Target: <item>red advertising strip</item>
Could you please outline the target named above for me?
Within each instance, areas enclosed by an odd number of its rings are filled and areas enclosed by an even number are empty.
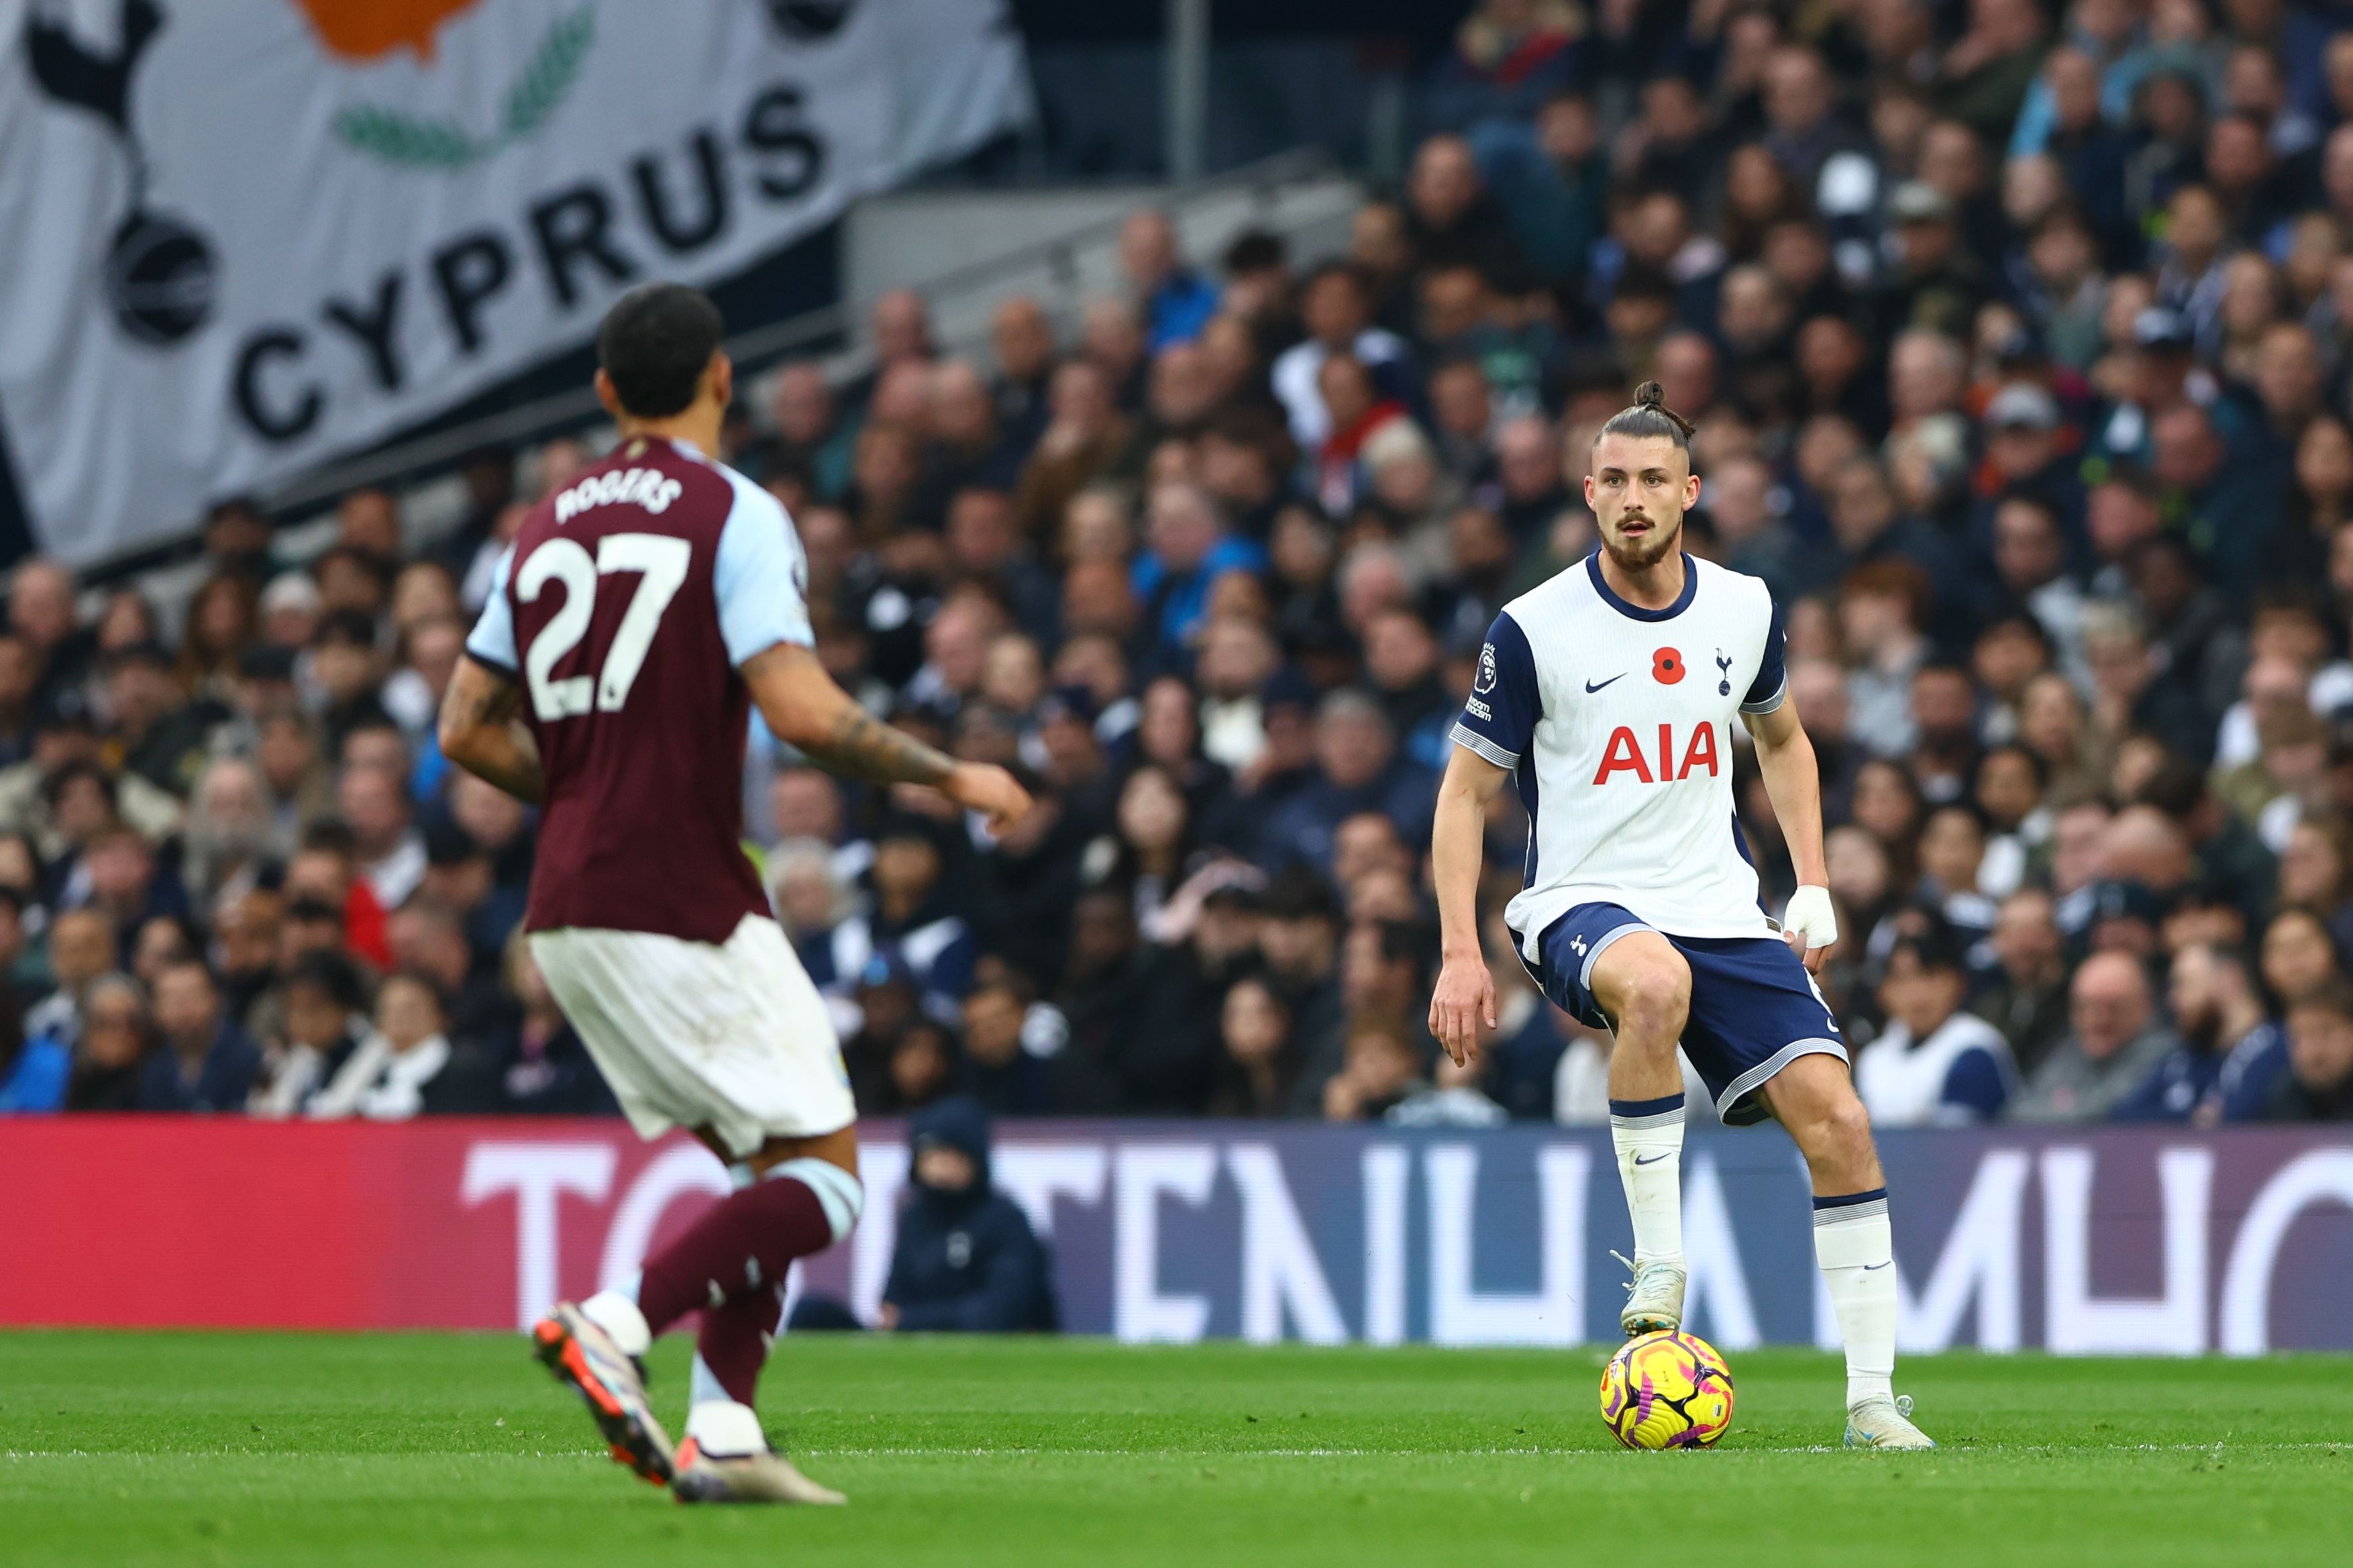
[[[0,1118],[0,1324],[312,1328],[515,1328],[554,1301],[630,1279],[645,1257],[729,1187],[718,1161],[683,1136],[647,1146],[617,1121],[427,1120],[399,1125],[259,1123],[226,1118]],[[1597,1131],[1518,1126],[1484,1132],[1277,1122],[1009,1122],[997,1128],[994,1176],[1050,1246],[1065,1327],[1132,1340],[1214,1338],[1570,1344],[1614,1336],[1627,1221],[1606,1136]],[[1909,1352],[1957,1345],[2124,1354],[2353,1346],[2353,1131],[2335,1129],[2095,1128],[1892,1133],[1882,1138],[1895,1223],[1900,1343]],[[1724,1348],[1835,1340],[1813,1264],[1809,1192],[1787,1140],[1769,1131],[1695,1135],[1683,1166],[1694,1326]],[[895,1124],[863,1129],[864,1219],[849,1241],[796,1267],[791,1289],[834,1295],[870,1316],[886,1280],[908,1160]]]

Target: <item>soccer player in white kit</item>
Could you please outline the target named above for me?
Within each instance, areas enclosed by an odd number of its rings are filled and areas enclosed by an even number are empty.
[[[1596,437],[1584,492],[1599,525],[1600,550],[1504,607],[1488,634],[1439,797],[1432,847],[1444,948],[1429,1026],[1458,1064],[1475,1053],[1478,1025],[1495,1026],[1495,992],[1480,947],[1476,906],[1486,805],[1514,775],[1531,822],[1523,889],[1505,910],[1523,960],[1553,1002],[1617,1039],[1609,1064],[1610,1128],[1635,1236],[1634,1279],[1620,1323],[1627,1334],[1680,1327],[1686,1276],[1681,1237],[1680,1162],[1684,1118],[1679,1042],[1731,1126],[1778,1119],[1799,1147],[1811,1175],[1817,1253],[1847,1358],[1847,1447],[1933,1448],[1892,1392],[1897,1296],[1885,1183],[1837,1026],[1812,981],[1838,936],[1826,881],[1818,763],[1785,691],[1781,616],[1764,584],[1682,552],[1683,520],[1701,493],[1690,459],[1691,425],[1666,408],[1651,382]],[[1767,918],[1734,812],[1731,722],[1746,725],[1800,882],[1778,928]]]

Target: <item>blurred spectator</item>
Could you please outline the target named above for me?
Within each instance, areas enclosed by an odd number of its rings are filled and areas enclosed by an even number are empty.
[[[1020,1205],[992,1186],[988,1118],[978,1103],[954,1096],[917,1111],[909,1123],[912,1194],[899,1213],[891,1268],[885,1281],[876,1327],[884,1331],[990,1332],[1052,1331],[1060,1325],[1049,1258]]]
[[[1652,375],[1699,425],[1689,551],[1765,581],[1787,628],[1790,689],[1820,763],[1830,881],[1846,934],[1820,977],[1872,1079],[1912,1064],[1883,1121],[1982,1113],[1925,1062],[2010,1060],[2025,1080],[2006,1114],[2246,1121],[2289,1094],[2329,1105],[2327,1015],[2298,1073],[2283,1015],[2341,981],[2353,913],[2353,444],[2343,419],[2353,302],[2353,45],[2327,9],[2016,0],[1692,9],[1480,0],[1407,101],[1394,191],[1356,204],[1302,277],[1293,236],[1254,228],[1188,258],[1171,212],[1123,212],[1114,295],[989,300],[985,363],[904,288],[873,300],[861,376],[800,360],[749,384],[722,452],[787,505],[801,543],[818,656],[860,703],[965,756],[1019,766],[1040,804],[998,843],[923,795],[829,778],[755,726],[743,790],[765,881],[839,1026],[862,1110],[917,1110],[962,1087],[1022,1113],[1591,1119],[1605,1098],[1608,1050],[1500,970],[1502,1022],[1472,1069],[1439,1063],[1423,1037],[1430,804],[1484,632],[1501,606],[1593,551],[1581,484],[1593,430]],[[608,1110],[603,1085],[511,940],[529,898],[535,813],[439,756],[433,717],[504,548],[533,505],[577,479],[599,433],[463,457],[444,489],[354,489],[314,519],[227,498],[204,513],[200,565],[87,584],[42,558],[14,568],[0,640],[0,931],[2,1089],[11,1103],[129,1106],[152,1074],[195,1095],[212,1058],[190,963],[211,967],[217,1018],[265,1045],[254,1108],[300,1115],[377,1042],[344,1107]],[[1747,763],[1734,797],[1770,900],[1795,873]],[[1489,817],[1488,922],[1514,889],[1526,819],[1507,795]],[[361,984],[405,971],[378,1028],[355,1026],[339,963]],[[2165,969],[2173,1033],[2135,979]]]
[[[1245,977],[1227,991],[1221,1009],[1220,1037],[1223,1049],[1208,1108],[1211,1114],[1232,1117],[1260,1117],[1285,1115],[1293,1096],[1299,1060],[1293,1011],[1269,981]]]
[[[1271,369],[1271,388],[1286,411],[1293,438],[1303,450],[1320,450],[1332,433],[1333,420],[1322,393],[1321,374],[1325,360],[1335,354],[1346,354],[1372,372],[1377,391],[1384,368],[1401,374],[1409,350],[1398,335],[1372,324],[1373,302],[1366,276],[1351,264],[1335,262],[1320,268],[1310,276],[1303,289],[1303,319],[1308,335],[1277,358]]]
[[[1009,985],[987,984],[975,989],[963,1003],[963,1094],[987,1112],[1003,1115],[1040,1115],[1058,1109],[1049,1062],[1025,1049],[1024,1030],[1027,1010],[1025,999]]]
[[[2288,1071],[2275,1083],[2263,1109],[2267,1120],[2288,1121],[2345,1121],[2353,1118],[2353,995],[2340,981],[2320,988],[2290,1005],[2287,1019],[2289,1044]]]
[[[1887,959],[1879,998],[1890,1022],[1884,1033],[1862,1049],[1854,1067],[1855,1084],[1875,1126],[1964,1125],[1991,1121],[1999,1116],[2016,1086],[2009,1046],[1989,1023],[1960,1010],[1968,983],[1958,942],[1949,931],[1933,928],[1927,934],[1898,937]]]
[[[142,1109],[152,1048],[152,1025],[145,998],[136,981],[121,973],[109,973],[91,980],[84,990],[82,1022],[64,1106],[68,1111],[121,1112]]]
[[[1217,501],[1196,484],[1179,481],[1155,486],[1148,501],[1145,524],[1146,549],[1136,560],[1132,587],[1164,649],[1172,654],[1191,646],[1207,614],[1210,589],[1221,574],[1233,571],[1252,572],[1263,569],[1266,556],[1256,545],[1228,531]]]
[[[2179,1043],[2111,1113],[2114,1120],[2213,1123],[2224,1114],[2221,1080],[2225,1062],[2252,1040],[2259,1051],[2271,1027],[2243,956],[2208,942],[2181,946],[2174,954],[2169,971],[2168,1005]]]
[[[1345,1048],[1341,1068],[1324,1082],[1322,1093],[1324,1117],[1331,1121],[1384,1120],[1418,1093],[1428,1093],[1424,1060],[1402,1021],[1386,1013],[1371,1012],[1352,1018],[1345,1033]],[[1495,1110],[1493,1121],[1504,1120],[1500,1110]]]
[[[323,1121],[354,1117],[381,1121],[399,1121],[425,1113],[479,1114],[495,1108],[480,1063],[461,1058],[447,1034],[447,1012],[440,991],[423,976],[404,972],[388,976],[377,991],[373,1029],[304,1107],[307,1116]]]
[[[154,1021],[160,1040],[141,1081],[136,1106],[142,1110],[217,1112],[243,1110],[262,1062],[259,1049],[237,1024],[225,1016],[216,981],[202,963],[188,957],[171,963],[158,974],[154,989]]]
[[[504,945],[503,979],[516,1005],[499,1026],[485,1065],[496,1077],[495,1109],[508,1113],[566,1115],[617,1115],[620,1107],[576,1031],[563,1016],[533,957],[525,935],[518,930]]]
[[[0,1112],[56,1110],[61,1107],[70,1068],[71,1039],[58,1039],[54,1033],[28,1036],[26,1028],[26,998],[16,976],[25,956],[25,899],[14,889],[0,884]]]
[[[1456,28],[1452,50],[1436,70],[1428,111],[1435,123],[1459,129],[1491,121],[1527,118],[1551,91],[1571,79],[1578,61],[1576,43],[1587,27],[1583,12],[1567,0],[1481,0]]]
[[[1055,371],[1047,405],[1050,416],[1018,477],[1014,503],[1025,535],[1034,541],[1048,537],[1069,501],[1093,480],[1113,470],[1127,456],[1134,433],[1132,424],[1117,410],[1113,386],[1102,368],[1089,360],[1072,359]]]
[[[1997,964],[1992,985],[1973,1004],[1973,1011],[1994,1025],[2006,1041],[2018,1072],[2031,1077],[2049,1057],[2068,1026],[2067,969],[2063,941],[2051,896],[2040,888],[2026,888],[2011,894],[2000,904],[1989,941]]]
[[[2070,1033],[2030,1078],[2007,1111],[2008,1119],[2021,1121],[2083,1122],[2106,1119],[2179,1043],[2156,1018],[2147,980],[2137,960],[2123,952],[2103,952],[2087,958],[2076,973],[2070,987]]]
[[[1174,344],[1192,342],[1218,309],[1219,290],[1181,261],[1174,226],[1166,212],[1146,208],[1131,215],[1121,228],[1119,249],[1121,265],[1145,322],[1146,347],[1155,354]]]
[[[945,868],[944,835],[935,824],[911,814],[892,818],[877,832],[872,869],[874,905],[871,915],[851,916],[843,939],[860,955],[856,967],[864,967],[864,954],[880,954],[904,968],[923,989],[927,1005],[954,1010],[971,985],[978,945],[943,879]]]
[[[75,601],[75,585],[69,572],[54,562],[36,558],[18,563],[11,574],[7,601],[8,628],[31,647],[41,671],[37,696],[53,703],[86,680],[97,654],[95,630],[80,626]]]
[[[773,432],[744,454],[747,470],[770,485],[786,476],[797,476],[815,499],[829,502],[840,500],[848,487],[854,443],[852,430],[838,415],[835,393],[820,368],[812,362],[786,364],[776,375],[768,396]]]
[[[278,994],[283,1037],[266,1046],[248,1110],[251,1115],[281,1120],[305,1111],[319,1089],[340,1073],[368,1032],[364,981],[356,967],[339,952],[311,952],[290,967]]]
[[[1374,700],[1352,689],[1327,696],[1318,707],[1314,732],[1314,769],[1307,784],[1264,822],[1257,858],[1271,872],[1300,860],[1320,871],[1328,871],[1338,824],[1356,812],[1369,810],[1386,815],[1407,842],[1426,843],[1435,800],[1436,778],[1427,768],[1397,752],[1398,737],[1388,716]]]

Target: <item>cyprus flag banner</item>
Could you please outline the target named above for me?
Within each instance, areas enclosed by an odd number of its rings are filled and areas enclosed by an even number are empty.
[[[1021,118],[1029,100],[1021,50],[1003,0],[0,0],[0,411],[21,490],[45,547],[73,563],[97,562],[189,526],[208,500],[269,484],[406,426],[587,337],[606,305],[633,283],[658,278],[704,283],[730,275],[831,219],[850,201],[976,146]]]

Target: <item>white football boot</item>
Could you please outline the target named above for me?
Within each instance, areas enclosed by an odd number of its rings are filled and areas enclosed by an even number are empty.
[[[1628,1300],[1620,1314],[1621,1329],[1630,1338],[1649,1331],[1672,1331],[1680,1328],[1688,1273],[1681,1261],[1653,1260],[1637,1263],[1613,1251],[1611,1255],[1633,1271]]]
[[[807,1479],[786,1457],[767,1450],[727,1457],[704,1455],[691,1436],[677,1450],[677,1470],[670,1483],[674,1497],[683,1503],[770,1503],[837,1506],[846,1503],[845,1495]]]
[[[1938,1447],[1909,1419],[1915,1403],[1909,1395],[1892,1397],[1883,1394],[1867,1398],[1851,1408],[1843,1436],[1844,1447],[1896,1450],[1932,1450]]]
[[[618,1344],[607,1331],[573,1302],[559,1303],[531,1331],[535,1353],[556,1379],[575,1391],[586,1403],[615,1460],[658,1485],[670,1480],[674,1466],[673,1446],[652,1411],[645,1390],[642,1365]]]

